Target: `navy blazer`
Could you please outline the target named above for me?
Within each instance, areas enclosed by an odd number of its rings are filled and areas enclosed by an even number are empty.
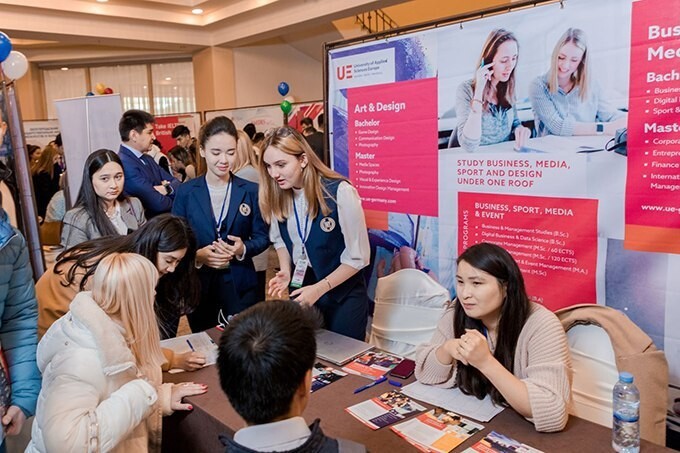
[[[220,237],[226,242],[228,235],[237,236],[242,239],[246,248],[245,258],[241,261],[235,258],[230,263],[231,274],[237,291],[241,294],[257,286],[257,277],[251,258],[261,253],[269,247],[269,230],[260,213],[258,201],[258,188],[256,184],[236,176],[232,172],[231,177],[231,193],[228,212],[220,230]],[[181,184],[176,193],[171,213],[186,218],[196,237],[198,249],[204,247],[216,240],[216,221],[213,211],[205,175]],[[210,267],[202,270],[209,271]]]
[[[125,193],[129,196],[134,196],[140,199],[145,209],[147,219],[157,215],[171,210],[175,193],[180,183],[171,175],[159,166],[152,157],[145,154],[141,155],[144,162],[138,158],[126,147],[121,145],[118,154],[122,162],[125,179],[124,188]],[[169,181],[173,189],[173,193],[169,195],[164,195],[155,190],[153,187],[161,184],[163,180]]]

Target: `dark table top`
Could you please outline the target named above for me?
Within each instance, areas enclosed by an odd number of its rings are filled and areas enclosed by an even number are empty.
[[[179,412],[165,418],[163,433],[163,451],[218,452],[225,450],[217,438],[219,434],[231,435],[246,424],[232,407],[220,387],[218,374],[216,366],[210,366],[193,373],[164,374],[164,382],[177,382],[192,381],[208,384],[208,390],[206,394],[184,399],[193,404],[194,410],[190,412]],[[369,428],[347,413],[344,408],[377,396],[393,387],[387,381],[354,395],[353,390],[368,383],[368,379],[351,374],[313,393],[303,415],[309,424],[319,417],[324,433],[331,437],[340,437],[364,444],[372,452],[418,451],[387,427],[374,431]],[[535,448],[548,452],[557,451],[611,451],[611,430],[607,428],[576,417],[571,416],[565,429],[558,433],[537,433],[532,423],[526,420],[509,407],[488,422],[482,424],[485,428],[460,445],[455,451],[461,451],[477,442],[491,431],[496,431]],[[670,451],[643,440],[643,452]],[[404,380],[390,378],[407,384],[414,381],[414,377]],[[218,331],[214,330],[208,333],[216,340],[219,335]],[[422,404],[429,408],[433,406]]]

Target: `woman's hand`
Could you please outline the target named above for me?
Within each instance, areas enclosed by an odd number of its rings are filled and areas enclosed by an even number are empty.
[[[527,144],[528,140],[531,136],[531,131],[529,128],[520,125],[520,126],[516,127],[514,131],[515,137],[515,142],[514,149],[519,150]]]
[[[291,278],[289,273],[282,270],[279,270],[275,275],[269,282],[269,294],[274,297],[281,298],[287,292],[288,288]]]
[[[191,410],[194,408],[189,404],[183,403],[182,400],[184,397],[202,394],[207,392],[207,385],[189,382],[178,384],[173,384],[171,391],[171,408],[173,411],[182,410]]]
[[[488,345],[487,339],[482,333],[477,330],[471,329],[466,329],[466,333],[461,336],[458,346],[458,352],[463,359],[470,365],[478,369],[486,364],[489,360],[493,360],[493,355],[492,355]]]
[[[15,435],[19,434],[26,419],[26,417],[22,410],[18,407],[13,405],[8,408],[6,412],[2,418],[2,425],[6,435]]]
[[[290,297],[303,306],[310,306],[314,305],[323,294],[325,294],[322,284],[327,287],[326,283],[323,281],[312,285],[302,287],[295,290],[290,294]]]
[[[242,256],[245,250],[244,244],[241,238],[236,236],[228,235],[226,239],[233,241],[234,243],[232,246],[220,239],[220,241],[233,256],[238,257]]]
[[[215,242],[198,250],[196,254],[197,260],[200,264],[206,265],[213,268],[222,268],[226,266],[231,259],[231,256],[221,251],[222,250]]]
[[[185,353],[179,354],[175,354],[173,358],[172,363],[170,368],[177,369],[182,369],[186,371],[194,371],[201,368],[205,365],[206,361],[205,355],[198,352],[190,351]]]
[[[461,355],[459,347],[461,342],[461,338],[455,338],[446,341],[442,346],[445,352],[454,360],[463,363],[464,365],[468,365],[467,360]]]
[[[481,101],[483,101],[482,94],[487,82],[490,81],[493,71],[492,69],[494,65],[494,62],[484,65],[477,69],[475,76],[475,97]]]

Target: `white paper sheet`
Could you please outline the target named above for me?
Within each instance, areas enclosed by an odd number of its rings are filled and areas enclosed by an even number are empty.
[[[505,408],[494,405],[489,396],[482,400],[477,399],[476,397],[463,394],[458,388],[442,388],[433,386],[425,385],[417,381],[402,388],[402,393],[414,399],[423,401],[457,413],[481,422],[488,422]]]
[[[182,354],[193,350],[194,351],[204,354],[206,358],[206,362],[205,366],[212,365],[216,363],[218,352],[218,347],[206,332],[201,332],[163,340],[160,342],[162,348],[170,349],[176,354]],[[175,373],[183,371],[179,369],[171,369],[169,373]]]

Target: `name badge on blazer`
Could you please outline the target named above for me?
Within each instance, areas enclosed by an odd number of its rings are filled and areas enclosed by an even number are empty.
[[[323,231],[327,233],[332,231],[336,228],[336,223],[334,219],[330,217],[324,217],[320,222],[320,226]]]
[[[239,212],[244,216],[249,216],[251,212],[251,207],[246,203],[241,203],[239,207]]]

